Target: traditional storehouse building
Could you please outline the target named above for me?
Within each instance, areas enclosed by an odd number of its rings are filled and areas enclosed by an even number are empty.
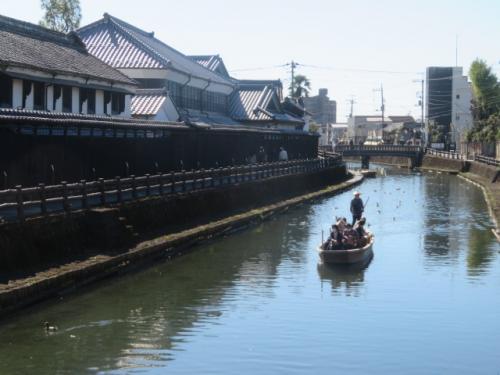
[[[12,108],[18,110],[35,110],[90,115],[101,115],[130,117],[130,101],[136,87],[136,82],[88,53],[80,38],[75,33],[65,34],[57,32],[32,24],[6,17],[0,15],[0,108]]]
[[[155,36],[115,17],[105,14],[103,18],[78,30],[80,36],[90,52],[95,56],[138,82],[141,90],[133,101],[132,115],[136,117],[176,121],[180,120],[192,125],[240,125],[264,127],[295,131],[304,127],[304,118],[285,110],[283,102],[281,81],[239,81],[230,76],[220,56],[216,55],[187,56],[159,40]],[[141,89],[156,89],[155,95]]]
[[[260,82],[241,86],[234,79],[224,75],[220,64],[211,63],[206,67],[157,40],[152,34],[146,33],[110,16],[81,29],[78,33],[61,34],[36,25],[0,16],[0,177],[0,189],[11,188],[16,185],[53,184],[61,181],[92,180],[133,174],[137,175],[198,167],[207,168],[245,162],[263,145],[270,160],[277,160],[280,145],[287,149],[290,158],[317,156],[317,137],[297,129],[304,125],[302,108],[281,99],[281,83]],[[237,101],[239,88],[264,96],[261,100],[244,104],[242,113],[249,113],[237,120],[229,107]],[[262,112],[262,118],[253,117]]]

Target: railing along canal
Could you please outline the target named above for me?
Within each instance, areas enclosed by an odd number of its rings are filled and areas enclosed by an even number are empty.
[[[46,185],[42,183],[33,187],[23,187],[19,185],[12,189],[0,191],[0,220],[11,221],[23,221],[28,217],[45,215],[56,212],[68,212],[112,204],[116,204],[152,196],[164,196],[196,191],[223,186],[236,185],[245,182],[261,180],[272,177],[291,175],[316,171],[337,166],[342,163],[342,158],[338,155],[316,159],[287,161],[246,165],[187,171],[173,171],[169,173],[147,174],[143,176],[117,177],[113,179],[105,179],[101,178],[91,181],[82,180],[75,183],[62,182],[57,185]]]
[[[426,154],[443,158],[451,159],[456,160],[467,160],[466,155],[463,155],[459,153],[451,151],[445,151],[428,148],[426,150]]]

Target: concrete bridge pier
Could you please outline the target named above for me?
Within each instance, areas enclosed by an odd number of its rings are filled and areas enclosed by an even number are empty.
[[[361,158],[361,168],[364,169],[369,169],[369,165],[370,157],[369,155],[362,155]]]

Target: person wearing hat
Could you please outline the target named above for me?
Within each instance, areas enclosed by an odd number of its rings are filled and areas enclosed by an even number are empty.
[[[361,219],[364,209],[364,205],[362,200],[360,197],[361,193],[359,191],[355,191],[357,192],[354,192],[354,197],[351,201],[350,208],[353,218],[352,224],[353,226],[356,222],[356,221]]]

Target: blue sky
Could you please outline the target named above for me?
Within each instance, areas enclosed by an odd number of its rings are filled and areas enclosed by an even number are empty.
[[[129,0],[82,0],[82,26],[98,19],[106,12],[155,34],[159,39],[186,54],[220,54],[232,74],[238,78],[280,78],[287,87],[290,77],[288,68],[283,65],[293,59],[301,64],[297,72],[307,75],[312,83],[314,94],[321,87],[328,88],[330,97],[338,102],[338,121],[344,121],[349,109],[348,101],[353,95],[356,102],[354,109],[355,114],[376,114],[380,103],[380,93],[374,90],[383,83],[387,114],[413,114],[419,118],[420,109],[416,105],[420,84],[413,81],[421,78],[426,66],[455,66],[455,41],[458,34],[458,66],[464,66],[465,73],[476,56],[485,60],[500,74],[500,25],[498,17],[500,10],[500,0],[451,1],[445,0],[398,0],[354,0],[348,1],[326,0],[254,0],[250,1],[230,0],[185,0],[181,1]],[[35,23],[42,17],[39,0],[0,1],[0,14]]]

